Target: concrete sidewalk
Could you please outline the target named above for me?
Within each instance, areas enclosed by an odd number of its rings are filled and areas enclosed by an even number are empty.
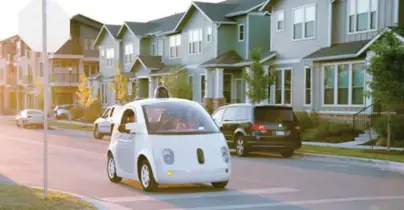
[[[357,145],[350,142],[340,143],[332,143],[314,142],[302,142],[303,145],[317,146],[328,147],[344,148],[351,149],[356,149],[375,150],[387,150],[387,147],[377,146],[373,146]],[[391,147],[390,150],[397,151],[404,151],[404,148],[399,148]]]

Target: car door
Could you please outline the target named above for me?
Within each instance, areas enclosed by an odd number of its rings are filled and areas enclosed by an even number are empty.
[[[109,133],[109,130],[110,126],[108,121],[108,117],[110,113],[111,109],[112,108],[107,108],[109,109],[105,110],[101,117],[101,119],[98,124],[99,130],[102,133]]]
[[[225,137],[229,144],[233,143],[233,136],[234,132],[237,127],[237,122],[235,121],[237,116],[237,108],[236,106],[232,106],[227,108],[226,109],[223,116],[222,125],[222,131]]]
[[[126,108],[122,113],[119,124],[114,131],[114,133],[116,140],[116,158],[117,164],[121,171],[129,176],[133,175],[135,171],[135,154],[134,156],[135,148],[135,138],[136,138],[135,134],[130,134],[122,131],[121,127],[122,125],[123,129],[127,122],[127,118],[129,113],[135,110],[131,108]],[[135,121],[137,118],[136,113],[135,115]]]

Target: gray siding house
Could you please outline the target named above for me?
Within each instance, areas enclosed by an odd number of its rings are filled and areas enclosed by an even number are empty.
[[[372,54],[368,49],[380,36],[383,31],[389,27],[402,23],[404,3],[399,5],[398,0],[366,0],[362,1],[356,0],[268,0],[259,10],[271,13],[271,41],[270,50],[277,53],[272,62],[277,70],[277,82],[271,89],[271,95],[270,102],[274,104],[288,105],[293,106],[295,110],[312,111],[329,115],[351,115],[373,104],[372,99],[364,96],[364,91],[369,90],[366,83],[371,79],[364,70]]]
[[[117,34],[109,33],[106,28],[100,32],[99,37],[96,42],[100,50],[113,46],[119,46],[115,58],[121,65],[125,74],[130,75],[137,88],[136,95],[141,98],[151,97],[156,86],[162,84],[161,78],[170,73],[170,69],[177,68],[186,70],[189,75],[189,81],[192,85],[194,100],[215,108],[225,103],[240,102],[248,101],[245,96],[246,85],[241,77],[243,71],[248,70],[251,61],[248,56],[250,49],[259,47],[263,50],[262,63],[277,55],[270,51],[270,16],[266,13],[258,11],[266,1],[262,0],[228,0],[218,3],[193,2],[185,12],[146,22],[126,22],[122,25]],[[116,70],[109,71],[101,66],[101,72],[104,76],[113,74]],[[100,66],[104,65],[100,60]]]

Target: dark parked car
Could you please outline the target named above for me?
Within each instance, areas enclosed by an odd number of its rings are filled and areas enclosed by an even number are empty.
[[[292,157],[295,151],[301,147],[301,136],[300,138],[301,127],[291,107],[264,105],[242,104],[232,104],[220,108],[213,113],[212,117],[219,126],[227,141],[230,148],[236,149],[237,155],[240,156],[246,156],[249,152],[256,151],[262,151],[279,152],[284,157]]]

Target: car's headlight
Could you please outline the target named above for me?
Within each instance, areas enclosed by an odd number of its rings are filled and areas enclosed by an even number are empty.
[[[174,152],[170,149],[167,148],[163,150],[163,153],[162,153],[165,164],[170,165],[172,165],[174,162]]]
[[[223,146],[221,149],[221,154],[224,162],[228,163],[230,159],[230,156],[229,151],[227,147]]]

